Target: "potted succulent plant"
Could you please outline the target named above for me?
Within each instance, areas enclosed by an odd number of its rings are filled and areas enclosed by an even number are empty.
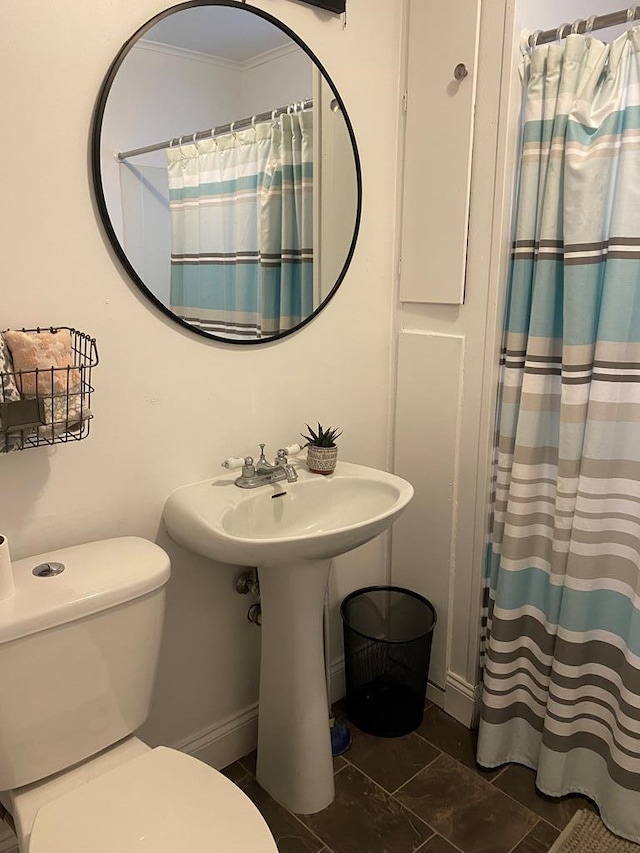
[[[337,461],[338,449],[336,445],[336,440],[343,432],[337,428],[330,428],[324,429],[319,422],[315,431],[306,423],[308,434],[301,434],[306,441],[307,453],[307,465],[310,472],[326,475],[330,474],[334,471]]]

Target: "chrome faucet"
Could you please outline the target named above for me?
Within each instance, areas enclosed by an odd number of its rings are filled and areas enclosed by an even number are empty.
[[[251,489],[284,480],[291,483],[297,481],[298,475],[293,465],[288,462],[287,449],[278,449],[273,465],[268,461],[264,454],[265,444],[260,444],[260,457],[255,463],[252,457],[245,457],[241,475],[235,481],[235,485],[241,488]]]

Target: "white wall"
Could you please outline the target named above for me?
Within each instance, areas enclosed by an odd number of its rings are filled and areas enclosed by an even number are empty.
[[[265,441],[269,452],[296,438],[305,421],[319,420],[345,428],[340,444],[342,458],[388,468],[394,222],[400,32],[400,9],[396,0],[350,0],[348,26],[344,31],[340,19],[288,0],[255,0],[257,6],[282,19],[323,59],[348,108],[359,144],[364,177],[364,206],[359,246],[343,286],[319,317],[306,328],[280,342],[245,348],[208,341],[177,327],[147,303],[119,267],[99,225],[93,203],[87,155],[92,109],[106,70],[123,42],[145,21],[170,5],[166,0],[66,0],[62,7],[33,0],[8,0],[4,5],[3,48],[0,52],[0,76],[16,84],[3,86],[0,105],[5,125],[17,132],[0,136],[5,161],[14,165],[4,175],[3,257],[0,328],[68,323],[97,337],[101,361],[94,373],[93,427],[87,441],[11,454],[0,459],[0,529],[8,536],[15,558],[103,537],[135,533],[162,543],[172,556],[173,570],[156,700],[144,733],[151,742],[182,743],[203,732],[205,742],[257,701],[259,630],[244,619],[248,602],[233,591],[234,569],[196,558],[168,542],[161,523],[162,503],[173,488],[217,474],[223,456],[254,452],[258,441]],[[337,603],[349,590],[387,578],[386,544],[382,538],[336,562],[332,584],[334,657],[339,657]]]
[[[602,15],[617,11],[625,6],[618,0],[560,0],[517,0],[517,8],[516,19],[518,31],[522,29],[533,32],[539,29],[544,30],[555,28],[566,22],[571,23],[577,19],[587,19],[592,15]],[[618,27],[596,32],[596,37],[605,41],[609,41],[621,32],[625,27]]]
[[[284,106],[294,102],[307,99],[312,96],[312,63],[304,51],[298,49],[294,51],[273,52],[276,55],[266,55],[246,64],[241,73],[240,94],[241,113],[240,118]]]

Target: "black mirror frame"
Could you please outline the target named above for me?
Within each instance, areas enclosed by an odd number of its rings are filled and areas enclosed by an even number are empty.
[[[341,97],[322,63],[298,35],[286,25],[268,13],[240,0],[187,0],[165,10],[152,18],[139,28],[124,44],[113,61],[101,86],[93,114],[90,137],[91,173],[96,202],[101,221],[110,243],[125,271],[142,293],[164,314],[183,328],[199,336],[222,343],[241,346],[264,345],[280,340],[297,332],[313,320],[325,307],[333,297],[343,280],[350,265],[355,249],[359,233],[362,209],[362,180],[361,165],[354,130]],[[308,317],[291,329],[266,338],[250,340],[237,340],[206,332],[191,325],[169,310],[144,283],[130,262],[114,230],[109,214],[103,189],[101,162],[101,135],[104,113],[113,81],[121,65],[131,49],[145,32],[165,18],[181,10],[205,6],[219,6],[234,7],[250,11],[266,20],[284,32],[305,52],[323,75],[340,107],[349,135],[353,150],[357,189],[357,203],[353,237],[342,268],[334,285],[322,302]],[[323,5],[332,1],[317,2],[313,1],[313,5]]]

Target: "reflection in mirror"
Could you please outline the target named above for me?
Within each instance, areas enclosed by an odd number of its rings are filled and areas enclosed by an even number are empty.
[[[167,314],[199,333],[236,343],[255,343],[290,333],[311,319],[334,293],[345,272],[355,244],[360,214],[360,172],[353,134],[340,99],[317,60],[313,61],[292,33],[263,12],[229,0],[207,3],[196,0],[155,19],[124,47],[108,74],[97,106],[93,140],[94,176],[99,207],[113,245],[134,280]]]

